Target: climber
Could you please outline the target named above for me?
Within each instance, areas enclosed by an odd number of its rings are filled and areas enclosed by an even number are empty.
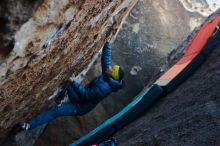
[[[112,92],[115,92],[124,87],[124,73],[122,68],[118,65],[111,66],[111,47],[109,42],[106,42],[103,48],[101,61],[102,65],[102,74],[93,80],[87,85],[85,87],[78,83],[79,82],[69,80],[67,86],[56,96],[55,100],[58,104],[54,107],[45,112],[41,113],[37,116],[32,119],[28,122],[19,122],[18,127],[22,130],[29,130],[48,122],[60,116],[74,116],[83,115],[87,113],[93,109],[98,103]]]

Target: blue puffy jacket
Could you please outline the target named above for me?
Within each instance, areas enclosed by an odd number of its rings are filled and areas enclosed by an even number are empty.
[[[103,99],[110,94],[110,93],[115,92],[124,87],[124,80],[115,80],[110,76],[105,73],[106,69],[110,66],[111,66],[111,48],[110,43],[106,42],[103,48],[101,61],[102,65],[102,75],[99,76],[94,79],[87,85],[85,87],[80,84],[79,83],[74,81],[70,83],[67,87],[67,91],[69,98],[71,102],[77,109],[78,115],[82,115],[90,111]]]

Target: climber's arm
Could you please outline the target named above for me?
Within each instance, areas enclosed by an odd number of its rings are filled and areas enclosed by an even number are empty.
[[[106,42],[104,45],[102,52],[101,65],[102,63],[102,73],[104,74],[109,67],[111,67],[111,46],[109,42]]]

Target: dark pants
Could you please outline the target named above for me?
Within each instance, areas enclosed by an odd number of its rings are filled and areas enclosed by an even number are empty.
[[[35,117],[29,122],[30,124],[30,128],[32,129],[38,126],[48,122],[60,116],[73,116],[77,115],[76,107],[73,104],[69,103],[62,103],[64,104],[57,105],[54,107],[45,112],[42,113]]]

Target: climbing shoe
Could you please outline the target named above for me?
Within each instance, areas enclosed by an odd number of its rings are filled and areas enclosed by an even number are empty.
[[[66,90],[61,90],[57,95],[54,100],[56,104],[60,104],[63,99],[64,99],[66,92]]]
[[[21,129],[25,130],[29,130],[30,128],[30,124],[25,122],[20,122],[19,125]]]

